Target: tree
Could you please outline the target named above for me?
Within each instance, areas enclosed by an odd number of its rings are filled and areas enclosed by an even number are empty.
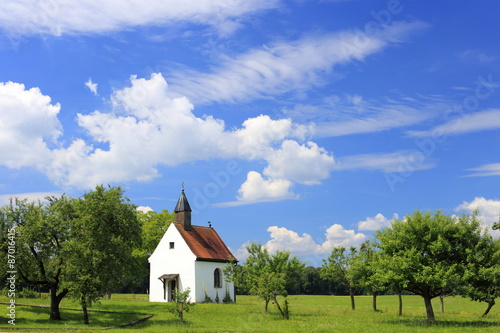
[[[383,252],[380,252],[378,256],[378,262],[377,269],[375,274],[382,284],[386,286],[386,288],[396,293],[398,297],[398,315],[402,315],[403,308],[402,295],[402,291],[406,289],[406,283],[405,276],[408,264],[404,258],[395,256],[390,256]]]
[[[173,296],[174,302],[170,302],[168,306],[168,311],[174,314],[179,317],[179,324],[184,326],[184,312],[188,312],[196,304],[190,302],[190,298],[189,296],[191,291],[189,287],[183,292],[176,290],[173,292]]]
[[[351,247],[346,254],[346,247],[334,247],[330,255],[327,259],[323,259],[323,264],[321,268],[320,274],[323,279],[333,281],[342,284],[348,289],[351,301],[351,306],[352,310],[355,310],[355,301],[354,296],[356,287],[358,286],[357,277],[357,273],[355,269],[355,261],[357,260],[358,252],[355,247]]]
[[[142,247],[148,256],[152,254],[163,236],[170,225],[175,219],[175,213],[170,213],[165,209],[158,213],[154,211],[149,211],[145,213],[140,211],[137,212],[137,217],[141,225],[143,242],[142,240]]]
[[[61,320],[59,305],[62,299],[68,294],[69,290],[62,285],[65,277],[63,268],[66,264],[66,259],[62,254],[63,249],[69,241],[69,233],[71,229],[71,222],[74,217],[73,199],[64,196],[58,197],[47,197],[45,204],[32,202],[15,198],[10,200],[9,204],[0,208],[0,219],[3,229],[15,228],[17,232],[16,237],[16,269],[23,281],[29,285],[38,286],[48,289],[50,296],[50,320]],[[2,233],[2,247],[6,251],[5,242],[7,233]]]
[[[108,291],[126,283],[125,279],[130,277],[129,272],[137,271],[138,264],[133,256],[133,251],[141,242],[141,231],[135,208],[123,194],[121,187],[111,187],[97,186],[95,190],[84,194],[83,198],[75,201],[75,208],[76,216],[70,232],[71,239],[64,250],[66,259],[65,272],[67,279],[65,285],[74,297],[80,301],[84,314],[84,323],[89,324],[87,308],[104,295]]]
[[[434,297],[454,293],[464,281],[464,275],[467,269],[468,256],[481,239],[481,227],[475,215],[448,216],[439,211],[435,213],[416,211],[411,215],[406,216],[403,220],[393,222],[391,227],[377,232],[376,236],[379,241],[378,245],[386,255],[395,258],[384,263],[388,266],[381,268],[387,271],[393,271],[399,279],[399,285],[411,292],[423,297],[426,310],[427,319],[430,323],[436,321],[431,301]],[[404,263],[404,269],[393,266]]]
[[[494,240],[490,235],[485,233],[482,237],[480,241],[473,250],[469,252],[468,265],[464,278],[466,282],[460,290],[463,297],[468,297],[475,301],[486,302],[488,305],[482,316],[486,316],[495,304],[495,299],[500,297],[500,240]]]
[[[386,290],[387,285],[385,278],[385,273],[379,269],[380,254],[374,247],[370,241],[367,241],[361,244],[357,258],[354,261],[352,269],[356,279],[361,287],[365,288],[373,295],[372,304],[373,310],[377,312],[377,297],[380,291]]]
[[[250,293],[261,297],[265,302],[265,312],[268,313],[268,305],[271,300],[275,303],[283,319],[289,319],[288,303],[287,296],[287,288],[291,288],[294,283],[300,278],[301,272],[305,265],[295,257],[291,257],[289,252],[278,251],[272,256],[260,243],[252,243],[247,246],[249,255],[241,269],[229,268],[228,275],[232,276],[233,282],[237,285],[243,285],[248,289]],[[284,299],[283,307],[279,304],[278,296],[282,296]]]

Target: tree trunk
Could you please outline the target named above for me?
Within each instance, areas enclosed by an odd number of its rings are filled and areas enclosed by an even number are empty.
[[[265,297],[265,313],[268,313],[268,306],[270,299],[268,296],[266,299]]]
[[[82,308],[84,317],[84,324],[89,325],[89,317],[88,312],[87,303],[84,296],[82,296],[81,301]]]
[[[488,302],[488,306],[486,310],[483,314],[482,317],[484,317],[488,314],[491,309],[495,304],[495,300],[494,299]]]
[[[432,323],[433,322],[435,321],[435,317],[431,301],[432,299],[429,297],[424,297],[425,308],[426,308],[427,321]]]
[[[180,324],[181,326],[184,325],[183,313],[184,311],[183,307],[183,303],[182,302],[178,304],[179,308],[179,312]]]
[[[445,297],[444,295],[440,295],[439,297],[440,299],[441,312],[443,315],[445,311],[444,304],[444,297]]]
[[[355,310],[355,305],[354,292],[354,288],[350,287],[348,287],[351,301],[351,306],[352,310]]]
[[[285,298],[285,303],[286,311],[283,310],[279,304],[276,296],[274,295],[273,294],[273,299],[277,307],[281,314],[283,319],[289,319],[289,315],[288,308],[287,300]]]
[[[377,298],[378,292],[376,291],[374,291],[373,294],[372,303],[374,312],[375,311],[377,311]]]
[[[402,314],[403,309],[402,296],[400,291],[398,292],[399,308],[398,315],[401,316]]]
[[[57,284],[56,284],[49,286],[50,302],[50,320],[61,320],[60,310],[59,309],[59,305],[61,301],[68,292],[68,290],[64,289],[61,293],[57,294]]]

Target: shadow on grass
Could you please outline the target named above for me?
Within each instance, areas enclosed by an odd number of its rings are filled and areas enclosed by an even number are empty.
[[[89,310],[90,325],[83,324],[83,314],[81,310],[60,308],[62,321],[49,320],[50,308],[45,306],[33,306],[24,304],[18,306],[20,310],[17,314],[16,323],[16,327],[0,327],[0,329],[11,330],[11,329],[20,330],[31,330],[35,329],[42,330],[55,330],[59,329],[78,330],[104,330],[114,328],[129,327],[146,321],[154,315],[148,315],[144,313],[121,312],[111,311]]]
[[[384,322],[390,324],[403,325],[411,327],[475,327],[500,327],[500,322],[496,322],[479,320],[468,321],[448,320],[439,320],[431,323],[423,319],[421,319],[402,318],[397,320],[389,320]]]

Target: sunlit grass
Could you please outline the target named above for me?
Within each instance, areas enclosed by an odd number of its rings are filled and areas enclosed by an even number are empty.
[[[131,327],[109,330],[108,332],[130,331],[137,332],[376,332],[380,333],[391,332],[497,332],[500,328],[500,312],[495,306],[486,318],[480,318],[486,307],[484,303],[473,302],[460,297],[445,297],[445,313],[441,314],[438,298],[433,302],[437,322],[431,325],[426,322],[423,300],[417,296],[403,296],[403,316],[397,316],[398,301],[396,296],[378,296],[378,313],[372,310],[372,298],[368,296],[356,296],[356,311],[351,311],[349,297],[341,296],[289,296],[291,315],[290,321],[281,319],[277,310],[273,304],[269,304],[270,313],[264,314],[264,302],[254,296],[238,296],[236,304],[198,304],[185,316],[186,326],[179,326],[177,318],[166,310],[166,303],[148,303],[146,295],[113,295],[112,300],[105,299],[93,306],[92,310],[116,311],[122,314],[112,314],[91,312],[90,316],[91,324],[89,328],[101,328],[119,325],[136,320],[144,314],[155,314],[149,320]],[[55,331],[59,328],[75,327],[84,328],[81,312],[62,309],[64,322],[54,323],[48,320],[48,309],[33,308],[25,309],[19,306],[17,314],[17,327],[54,327]],[[36,304],[49,304],[47,299],[30,299],[17,302]],[[78,308],[78,304],[66,299],[61,308]]]

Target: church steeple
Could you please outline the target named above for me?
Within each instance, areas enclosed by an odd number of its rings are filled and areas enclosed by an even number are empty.
[[[179,223],[183,226],[184,230],[189,231],[192,229],[191,226],[191,213],[192,211],[186,196],[184,192],[184,188],[182,188],[182,191],[175,208],[174,210],[175,214],[175,223]]]

